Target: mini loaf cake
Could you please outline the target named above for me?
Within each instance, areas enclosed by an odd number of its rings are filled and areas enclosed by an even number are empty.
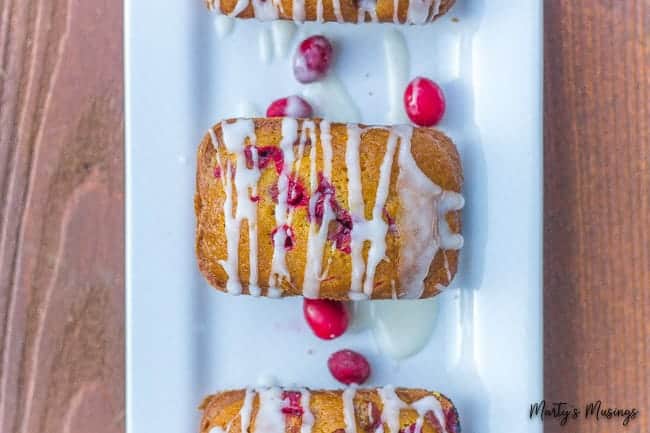
[[[196,248],[200,270],[213,286],[233,294],[243,293],[275,297],[295,295],[340,300],[431,297],[449,284],[457,270],[458,252],[463,244],[459,211],[465,203],[461,195],[462,175],[460,160],[454,145],[443,133],[432,129],[403,126],[389,127],[334,123],[316,119],[267,118],[263,119],[234,119],[223,121],[210,130],[201,143],[198,152],[195,210],[197,219]]]
[[[272,388],[257,390],[250,389],[224,392],[207,397],[200,407],[203,412],[199,433],[461,433],[457,410],[449,399],[441,394],[418,389],[396,389],[389,387],[374,389],[357,389],[352,387],[342,391],[336,391]]]
[[[207,7],[233,17],[244,18],[255,18],[266,21],[280,19],[286,20],[328,22],[388,22],[412,24],[422,24],[432,21],[446,13],[454,4],[456,0],[206,0]]]

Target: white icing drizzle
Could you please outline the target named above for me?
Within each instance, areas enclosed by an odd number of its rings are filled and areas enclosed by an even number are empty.
[[[344,18],[342,14],[341,9],[340,0],[332,0],[332,5],[334,10],[334,14],[336,18],[337,22],[342,23],[344,22]]]
[[[253,404],[256,393],[259,395],[259,406],[255,420],[255,432],[266,433],[284,433],[285,427],[285,419],[282,409],[285,403],[282,398],[283,390],[277,386],[258,390],[246,389],[243,403],[239,413],[240,417],[242,433],[247,433],[252,419]],[[306,389],[300,389],[295,391],[300,393],[300,404],[303,411],[301,418],[301,433],[311,433],[315,419],[310,407],[311,393]],[[223,429],[215,433],[224,433]]]
[[[270,298],[281,298],[282,296],[282,290],[277,287],[271,286],[270,286],[267,291],[267,295],[266,296]]]
[[[406,13],[406,22],[409,24],[423,24],[434,19],[440,10],[440,4],[441,0],[409,0],[409,5],[408,10]]]
[[[258,284],[258,237],[257,214],[257,203],[251,200],[251,196],[257,196],[257,183],[259,179],[258,158],[257,151],[254,146],[251,151],[253,158],[253,169],[247,169],[245,173],[240,175],[239,161],[237,171],[235,177],[235,184],[238,191],[251,191],[244,198],[238,192],[238,200],[236,213],[236,217],[241,220],[245,219],[248,221],[249,237],[249,293],[254,296],[261,296],[261,290]]]
[[[300,114],[302,110],[302,104],[299,97],[295,95],[287,96],[287,103],[285,111],[285,115],[289,117],[296,118],[300,117]]]
[[[301,419],[301,433],[311,433],[315,419],[310,407],[311,394],[308,389],[301,389],[301,405],[303,412]]]
[[[369,401],[368,400],[366,408],[367,407],[368,420],[370,425],[374,425],[375,421],[376,421],[374,417],[373,410],[373,403]]]
[[[286,15],[280,0],[238,0],[232,11],[226,17],[236,17],[248,7],[252,1],[253,7],[253,16],[262,21],[276,21],[281,14]],[[434,20],[440,11],[441,0],[408,0],[406,23],[411,24],[422,24]],[[366,15],[370,15],[370,21],[379,22],[376,7],[376,0],[359,0],[357,22],[361,23],[366,21]],[[304,22],[306,18],[305,7],[305,0],[292,0],[292,19],[296,22]],[[333,11],[337,22],[345,22],[341,9],[340,0],[332,0]],[[324,22],[324,7],[323,0],[316,0],[316,22]],[[229,32],[233,23],[223,20],[216,24],[222,29],[218,29],[218,33],[221,37]],[[401,24],[399,17],[399,0],[393,0],[393,23]],[[220,0],[214,0],[210,6],[211,9],[215,9],[220,12]]]
[[[432,412],[435,417],[442,428],[442,433],[447,433],[446,419],[441,405],[438,399],[434,396],[430,395],[419,400],[411,404],[411,407],[417,411],[418,417],[416,424],[415,433],[420,433],[424,421],[424,417],[428,412]]]
[[[333,258],[334,252],[335,254],[336,246],[333,242],[330,248],[330,253],[324,270],[323,271],[321,279],[323,280],[327,279],[328,275],[329,275],[329,271]]]
[[[389,29],[384,32],[384,51],[388,85],[389,105],[388,120],[393,124],[408,123],[408,118],[404,109],[403,98],[403,94],[408,82],[410,65],[409,52],[404,37],[401,32],[395,29]]]
[[[282,409],[285,404],[283,398],[283,389],[275,387],[254,390],[247,387],[239,414],[242,433],[248,433],[252,419],[254,396],[259,395],[259,405],[255,419],[255,429],[253,433],[284,433],[286,421]],[[384,433],[384,423],[388,428],[390,433],[398,433],[400,426],[400,410],[413,409],[419,414],[416,422],[415,433],[421,433],[426,414],[430,412],[434,415],[442,429],[441,433],[447,433],[447,428],[445,415],[439,400],[433,395],[429,395],[408,405],[397,396],[394,387],[389,385],[376,390],[382,400],[381,423],[376,433]],[[354,401],[358,387],[353,384],[343,390],[341,395],[345,428],[345,433],[357,433],[356,415]],[[290,391],[300,393],[300,406],[303,412],[301,416],[301,433],[312,433],[315,418],[311,410],[311,392],[305,388],[295,390]],[[225,429],[219,426],[213,426],[209,433],[225,433],[230,429],[230,425]],[[371,403],[368,412],[372,416]]]
[[[398,433],[400,426],[399,417],[401,409],[406,409],[408,406],[396,395],[394,387],[389,385],[382,388],[377,389],[379,395],[382,401],[383,408],[381,416],[382,422],[386,424],[390,433]]]
[[[278,179],[278,202],[275,208],[276,233],[273,238],[274,246],[271,269],[270,273],[269,286],[278,291],[279,282],[283,279],[290,280],[290,275],[286,265],[286,252],[285,248],[286,232],[282,228],[287,222],[288,215],[287,202],[289,178],[293,167],[294,157],[293,146],[297,138],[298,122],[292,118],[283,118],[282,123],[282,136],[280,147],[283,153],[284,161],[283,167]]]
[[[226,178],[223,174],[224,173],[223,169],[223,165],[220,154],[219,149],[219,143],[216,135],[213,129],[208,130],[210,136],[212,145],[215,150],[215,152],[217,163],[222,172],[221,181],[221,182],[225,189],[226,182]]]
[[[269,21],[276,20],[279,16],[279,6],[275,0],[272,1],[268,0],[238,0],[233,10],[228,13],[228,17],[236,17],[246,9],[252,2],[253,10],[253,16],[259,20],[264,21]],[[218,1],[215,1],[216,10],[220,10],[220,5]]]
[[[276,5],[273,1],[269,0],[252,0],[254,11],[254,16],[258,19],[262,21],[269,21],[276,20],[279,15],[278,9]]]
[[[239,413],[240,416],[241,430],[242,433],[248,433],[248,429],[250,425],[252,413],[254,397],[255,397],[255,391],[248,388],[245,390],[245,394],[243,403]]]
[[[310,190],[309,213],[312,217],[309,227],[307,246],[307,254],[303,284],[303,295],[307,298],[318,298],[320,284],[323,278],[322,269],[322,260],[330,223],[334,218],[334,213],[331,207],[330,200],[325,199],[323,205],[323,216],[320,228],[314,223],[315,207],[319,196],[316,192],[318,187],[319,179],[317,168],[317,145],[314,122],[309,121],[303,121],[303,131],[307,126],[311,131],[310,166]],[[330,129],[328,121],[320,121],[320,139],[323,157],[323,175],[329,182],[331,179],[332,154]]]
[[[258,410],[255,420],[255,432],[264,433],[285,433],[285,420],[282,412],[282,408],[284,404],[282,398],[282,392],[280,388],[274,387],[266,389],[258,390],[260,400]]]
[[[364,294],[364,293],[360,291],[358,292],[354,292],[350,291],[348,294],[348,298],[352,301],[360,301],[367,300],[368,296]]]
[[[238,220],[233,215],[232,181],[230,176],[231,168],[230,160],[227,161],[225,168],[220,159],[219,153],[218,142],[212,130],[210,132],[213,145],[216,151],[217,160],[222,172],[222,183],[225,193],[224,208],[224,219],[227,247],[227,255],[226,260],[219,260],[219,264],[223,267],[228,276],[226,287],[226,291],[231,294],[236,295],[241,294],[242,289],[238,273],[238,254],[233,254],[232,250],[238,251],[239,238],[240,228]]]
[[[359,24],[365,22],[366,14],[370,15],[371,22],[378,22],[378,18],[376,8],[377,5],[376,0],[358,0],[358,18],[357,20]]]
[[[278,20],[271,23],[271,30],[275,55],[279,58],[285,58],[289,51],[289,45],[297,29],[296,24],[290,21],[282,20]]]
[[[325,79],[304,85],[302,93],[312,104],[316,112],[331,121],[350,122],[358,122],[360,119],[360,111],[356,103],[343,84],[332,70]]]
[[[439,13],[442,0],[433,0],[433,4],[431,9],[431,13],[429,17],[429,21],[433,21]]]
[[[299,22],[303,22],[305,19],[305,0],[293,0],[292,5],[293,12],[292,13],[292,17],[294,21]]]
[[[426,22],[429,14],[430,4],[431,0],[409,0],[408,3],[406,22],[410,24],[422,24]]]
[[[263,63],[268,64],[270,63],[273,57],[273,48],[270,30],[265,28],[260,30],[258,42],[259,48],[260,59]]]
[[[214,24],[217,35],[219,39],[222,39],[231,33],[234,27],[235,21],[232,17],[225,15],[220,14],[215,17]]]
[[[304,154],[304,151],[307,138],[307,133],[308,129],[303,126],[300,137],[298,147],[298,154],[297,154],[295,167],[293,173],[299,174]],[[291,225],[293,218],[294,212],[292,207],[289,212],[288,220],[288,224]],[[303,125],[308,124],[314,125],[313,122],[303,122]]]
[[[283,397],[283,389],[276,387],[254,390],[247,387],[241,409],[239,413],[242,433],[248,433],[252,419],[253,405],[256,393],[259,397],[259,405],[255,420],[255,429],[253,433],[284,433],[285,427],[285,419],[282,409],[285,404]],[[391,385],[376,389],[382,401],[381,423],[377,433],[384,433],[384,423],[388,428],[390,433],[398,433],[400,426],[400,411],[411,408],[419,414],[416,422],[415,433],[421,433],[425,415],[430,412],[434,415],[442,429],[441,433],[447,433],[446,419],[440,401],[433,395],[429,395],[409,405],[400,399]],[[358,387],[353,384],[343,390],[341,395],[344,421],[346,433],[357,433],[356,415],[354,401]],[[301,416],[301,433],[312,433],[315,418],[310,408],[311,394],[308,389],[302,388],[291,392],[300,393],[300,405],[303,412]],[[225,433],[229,428],[225,430],[218,426],[211,428],[210,433]],[[372,409],[367,411],[372,417]]]
[[[433,298],[412,300],[406,299],[376,302],[370,303],[371,327],[379,352],[396,360],[407,358],[419,352],[429,341],[436,324],[438,315],[438,298]],[[395,286],[393,293],[394,298],[399,297]]]
[[[374,287],[374,275],[379,262],[385,259],[386,247],[386,237],[388,230],[388,225],[383,218],[383,211],[388,195],[390,184],[391,170],[397,142],[397,136],[391,132],[387,144],[387,148],[384,158],[380,167],[380,176],[375,199],[372,215],[372,221],[368,221],[368,226],[369,232],[366,237],[371,243],[368,255],[363,292],[370,297]]]
[[[356,421],[354,403],[354,397],[356,394],[356,386],[351,386],[342,391],[343,412],[344,420],[346,425],[345,430],[346,433],[356,433]]]
[[[238,0],[235,6],[231,12],[228,15],[232,17],[235,17],[245,10],[248,6],[249,4],[249,0]]]
[[[393,22],[396,24],[400,24],[399,15],[399,0],[393,0]]]
[[[399,274],[401,289],[406,290],[405,297],[414,299],[420,297],[424,289],[424,280],[428,272],[430,265],[439,249],[456,249],[462,247],[463,241],[462,235],[451,233],[445,217],[448,212],[460,210],[464,205],[464,200],[460,194],[450,191],[444,191],[424,174],[417,165],[411,152],[410,140],[412,133],[412,126],[397,126],[392,129],[402,137],[398,159],[399,171],[397,188],[403,209],[417,209],[419,212],[403,212],[401,216],[402,220],[399,225],[402,244]]]
[[[346,152],[346,164],[348,168],[348,189],[349,205],[353,223],[351,234],[351,260],[352,266],[351,275],[350,294],[357,294],[362,291],[365,297],[371,297],[374,287],[374,277],[378,264],[386,258],[386,237],[388,230],[388,225],[383,218],[383,211],[388,195],[392,165],[394,158],[398,136],[390,130],[387,146],[380,169],[379,180],[375,196],[371,220],[366,220],[364,210],[365,206],[362,191],[361,174],[359,164],[360,129],[355,125],[349,125]],[[362,254],[363,245],[367,241],[371,243],[368,252],[367,262],[364,269]],[[365,273],[365,277],[362,288],[361,281]]]
[[[285,12],[283,5],[282,0],[271,0],[280,14],[281,14],[284,16],[286,15]]]
[[[238,274],[239,266],[238,257],[240,229],[243,220],[247,220],[249,236],[249,291],[251,295],[258,296],[262,293],[258,285],[257,244],[258,240],[257,225],[257,204],[250,198],[257,195],[257,184],[260,174],[257,162],[257,152],[255,148],[255,133],[253,120],[247,119],[242,119],[231,123],[222,122],[222,129],[224,145],[228,151],[236,155],[237,163],[235,169],[234,183],[237,202],[234,218],[232,214],[233,197],[230,159],[227,163],[226,170],[222,175],[225,179],[226,197],[224,208],[227,244],[227,258],[219,262],[228,273],[227,292],[235,294],[241,293],[242,289]],[[250,142],[253,161],[253,168],[247,168],[244,150],[246,138]]]
[[[352,123],[347,127],[346,160],[348,183],[348,203],[353,226],[350,232],[351,276],[349,297],[354,300],[367,299],[373,295],[376,269],[386,257],[386,239],[389,227],[383,215],[389,192],[392,168],[396,155],[399,169],[397,188],[402,209],[415,210],[400,215],[400,235],[402,247],[400,254],[398,297],[419,298],[424,290],[424,279],[437,252],[462,248],[463,236],[452,232],[446,220],[447,213],[462,209],[465,201],[459,193],[443,190],[429,179],[418,167],[411,152],[411,137],[414,129],[409,126],[397,126],[390,128],[382,161],[370,219],[366,219],[359,158],[361,138],[361,128]],[[281,296],[280,283],[284,280],[291,282],[286,262],[285,242],[287,235],[284,226],[291,226],[294,212],[287,204],[289,179],[295,173],[299,173],[308,135],[311,144],[309,152],[309,177],[310,195],[308,212],[312,216],[308,228],[306,264],[302,284],[303,295],[308,298],[318,298],[321,283],[328,271],[329,259],[323,270],[323,261],[330,222],[336,217],[328,196],[323,198],[323,216],[321,225],[316,224],[314,216],[319,195],[318,147],[320,142],[322,161],[322,175],[331,183],[333,153],[329,121],[320,121],[318,139],[315,121],[303,120],[296,156],[293,149],[297,138],[298,121],[285,117],[282,121],[282,138],[279,146],[285,161],[278,179],[278,203],[275,207],[276,232],[273,238],[273,250],[268,295],[274,297]],[[239,277],[239,246],[241,225],[245,219],[248,224],[249,252],[249,293],[254,296],[260,296],[262,291],[258,284],[258,238],[257,201],[250,198],[257,195],[257,186],[260,176],[257,153],[254,120],[240,119],[232,123],[222,123],[223,141],[225,148],[237,157],[234,169],[230,159],[222,160],[217,138],[211,129],[210,134],[219,166],[222,171],[221,181],[225,192],[224,214],[227,250],[226,259],[219,261],[228,275],[226,290],[233,294],[242,293],[242,286]],[[247,139],[250,145],[251,168],[247,167],[245,149]],[[365,264],[362,253],[365,242],[370,244]],[[396,285],[392,280],[391,285],[395,297]],[[450,277],[448,261],[445,265]]]
[[[321,120],[319,125],[321,145],[323,154],[323,172],[326,178],[331,181],[332,173],[332,161],[333,157],[331,140],[330,123],[327,121]]]

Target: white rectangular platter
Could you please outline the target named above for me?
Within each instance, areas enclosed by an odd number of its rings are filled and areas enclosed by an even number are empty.
[[[126,101],[127,331],[127,432],[132,433],[198,432],[198,405],[204,395],[222,389],[257,385],[262,378],[272,376],[282,385],[337,388],[325,365],[329,354],[343,347],[365,352],[374,367],[369,386],[388,384],[436,389],[451,397],[458,407],[465,433],[541,432],[541,423],[528,419],[527,406],[542,396],[542,0],[460,0],[448,15],[427,26],[304,24],[288,42],[272,41],[272,24],[239,20],[228,34],[218,37],[216,16],[204,9],[202,0],[125,0]],[[275,300],[228,296],[209,288],[198,272],[193,249],[194,231],[193,205],[195,149],[208,128],[222,118],[263,112],[271,100],[299,92],[311,97],[317,112],[335,120],[355,120],[380,124],[388,122],[390,96],[385,55],[385,34],[396,31],[402,33],[410,54],[406,59],[411,76],[422,75],[438,81],[447,96],[448,111],[440,126],[456,142],[464,163],[466,208],[463,212],[465,244],[455,284],[430,304],[437,319],[431,340],[419,354],[398,362],[380,353],[370,331],[350,332],[328,343],[315,338],[304,323],[300,299]],[[337,56],[334,71],[339,88],[345,90],[358,110],[329,106],[317,87],[301,87],[292,77],[288,56],[302,36],[322,32],[334,41]]]

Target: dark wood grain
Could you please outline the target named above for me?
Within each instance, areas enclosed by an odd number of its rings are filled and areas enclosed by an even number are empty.
[[[123,228],[122,7],[120,1],[51,0],[46,2],[0,0],[0,324],[0,432],[120,432],[124,430]],[[650,296],[650,0],[546,0],[545,5],[545,359],[545,397],[550,400],[562,400],[581,405],[600,398],[608,405],[639,408],[642,415],[625,428],[614,422],[574,422],[563,428],[552,422],[544,424],[546,432],[650,432]]]
[[[552,422],[545,425],[547,432],[650,432],[650,59],[650,0],[547,0],[545,4],[545,298],[545,395],[547,399],[558,399],[581,405],[599,398],[608,406],[640,408],[641,416],[625,428],[616,422],[573,422],[563,428]]]
[[[1,0],[0,5],[0,197],[0,425],[0,432],[119,432],[124,430],[123,222],[122,17],[121,2],[108,0],[59,0],[39,1]]]

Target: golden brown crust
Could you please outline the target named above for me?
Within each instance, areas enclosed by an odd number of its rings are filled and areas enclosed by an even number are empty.
[[[415,128],[411,145],[411,151],[420,169],[435,183],[446,190],[460,192],[463,180],[461,163],[456,147],[448,137],[439,131],[427,128]],[[439,285],[445,287],[451,282],[457,271],[459,254],[459,250],[444,250],[440,249],[437,253],[430,267],[429,272],[424,282],[424,292],[421,297],[425,298],[434,296],[440,293]],[[461,233],[461,212],[449,212],[446,218],[452,233]]]
[[[239,413],[242,406],[246,390],[231,390],[211,395],[205,398],[199,408],[203,412],[200,427],[200,433],[209,433],[212,428],[218,427],[229,433],[242,433]],[[310,410],[314,417],[312,433],[333,433],[340,429],[346,429],[343,412],[342,390],[312,390],[310,398]],[[433,395],[439,402],[447,418],[447,422],[454,421],[454,426],[447,426],[447,431],[460,432],[457,410],[451,400],[442,394],[422,389],[397,388],[394,393],[406,404],[410,404],[425,397]],[[376,406],[380,413],[383,409],[382,400],[376,389],[358,389],[354,397],[355,415],[357,426],[357,432],[365,432],[364,421],[362,412],[370,402]],[[404,409],[400,411],[399,422],[400,428],[406,427],[416,422],[418,415],[414,409]],[[286,416],[285,421],[285,433],[293,433],[300,431],[301,420],[300,416]],[[253,397],[253,404],[249,432],[255,432],[255,419],[259,406],[259,396]],[[422,433],[442,433],[431,423],[429,418],[425,416]],[[392,431],[384,424],[384,433],[398,433]]]
[[[226,259],[227,247],[223,207],[225,194],[221,181],[215,178],[216,152],[209,134],[201,142],[198,151],[195,204],[195,211],[197,219],[196,248],[199,268],[210,284],[221,290],[225,290],[228,275],[218,261]],[[413,128],[411,152],[415,161],[424,174],[445,190],[460,192],[463,180],[460,159],[453,143],[442,132],[425,128]],[[278,177],[276,170],[267,169],[262,171],[258,186],[258,281],[263,293],[267,293],[273,250],[271,234],[276,226],[274,210],[275,204],[270,193]],[[361,125],[363,129],[359,149],[366,218],[371,217],[379,176],[379,170],[387,144],[389,132],[385,127],[367,127]],[[283,280],[280,287],[283,296],[300,295],[307,255],[308,221],[307,206],[294,208],[292,227],[295,234],[295,247],[285,255],[292,283]],[[329,266],[330,271],[321,284],[319,298],[348,300],[352,262],[349,254],[332,247],[328,240],[323,259],[323,267]],[[348,127],[344,124],[332,123],[330,129],[333,158],[331,182],[336,189],[335,198],[345,208],[348,204],[348,174],[345,159]],[[388,260],[380,262],[376,270],[373,299],[385,299],[394,297],[394,282],[398,281],[398,269],[401,241],[398,233],[386,236],[386,255]],[[439,286],[447,286],[456,273],[458,258],[458,250],[439,250],[430,266],[429,272],[425,280],[423,297],[435,296],[439,291]],[[278,118],[254,119],[257,146],[278,146],[282,136],[282,119]],[[248,293],[247,283],[249,275],[249,243],[247,225],[245,220],[242,224],[239,247],[239,275],[244,293]],[[389,192],[385,207],[389,215],[397,215],[401,207],[397,187],[398,166],[395,158],[392,170]],[[302,179],[307,187],[310,176],[309,147],[307,143],[297,178]],[[452,233],[461,233],[460,212],[449,212],[446,217]],[[320,133],[316,133],[318,170],[323,168]],[[218,141],[222,140],[221,123],[212,128]],[[234,155],[226,153],[221,144],[220,157],[234,159]],[[367,244],[362,253],[365,261],[368,248]],[[321,122],[315,119],[317,131]],[[298,124],[301,131],[303,121],[299,119]],[[297,155],[297,143],[294,148]]]
[[[358,23],[359,0],[340,0],[340,10],[344,22]],[[377,0],[376,7],[378,22],[394,22],[394,0]],[[218,8],[224,14],[230,14],[236,7],[238,0],[206,0],[206,4],[210,10]],[[278,19],[285,20],[293,20],[293,0],[278,0],[279,6],[279,14]],[[337,18],[334,11],[334,4],[332,0],[322,0],[323,12],[323,22],[336,22]],[[305,0],[305,21],[317,21],[317,0]],[[406,23],[409,0],[398,0],[398,23]],[[438,11],[430,21],[447,13],[455,3],[456,0],[441,0]],[[254,9],[251,1],[236,17],[248,19],[254,18]],[[365,22],[371,21],[370,16],[366,13]]]

